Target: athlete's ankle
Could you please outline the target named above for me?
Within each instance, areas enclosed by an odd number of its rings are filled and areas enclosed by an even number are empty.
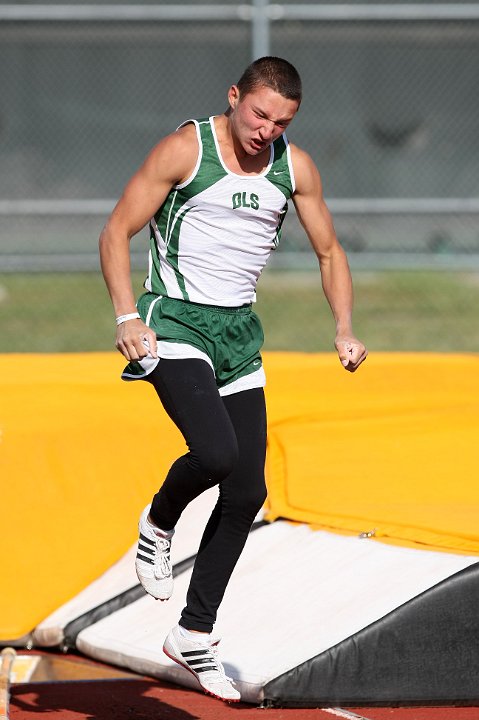
[[[201,642],[208,641],[210,637],[210,633],[204,631],[190,630],[186,628],[181,625],[178,625],[179,631],[182,637],[186,639],[191,640],[197,642]]]

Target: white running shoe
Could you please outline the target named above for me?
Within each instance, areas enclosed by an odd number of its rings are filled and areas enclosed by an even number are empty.
[[[171,542],[174,531],[165,532],[154,526],[148,519],[150,504],[144,510],[139,521],[139,537],[137,553],[135,563],[136,572],[139,580],[145,591],[156,599],[167,600],[171,597],[173,590],[173,579],[170,555]]]
[[[199,640],[196,642],[183,637],[178,626],[175,626],[168,635],[163,646],[164,653],[173,660],[191,672],[197,679],[204,691],[208,694],[227,702],[239,702],[240,694],[233,686],[233,680],[226,676],[223,666],[219,659],[217,646],[220,641],[201,640],[202,635],[198,634]]]

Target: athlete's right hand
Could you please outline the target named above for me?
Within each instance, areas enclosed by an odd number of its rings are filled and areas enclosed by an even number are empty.
[[[139,319],[132,319],[124,322],[117,326],[116,342],[115,343],[116,347],[128,361],[140,360],[148,355],[157,359],[157,342],[155,332]]]

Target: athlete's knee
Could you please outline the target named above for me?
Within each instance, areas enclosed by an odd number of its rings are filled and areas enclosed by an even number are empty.
[[[245,487],[238,483],[232,491],[223,494],[225,511],[233,516],[247,518],[252,521],[265,502],[267,495],[267,491],[263,477],[254,484],[251,484]]]
[[[227,477],[234,469],[238,461],[238,447],[236,441],[222,442],[217,441],[213,438],[201,448],[196,448],[195,459],[204,474],[211,479],[211,484],[217,484]]]

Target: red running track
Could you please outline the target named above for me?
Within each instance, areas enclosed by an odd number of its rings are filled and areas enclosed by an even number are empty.
[[[123,680],[56,682],[14,686],[11,691],[10,720],[38,720],[40,714],[52,719],[73,720],[278,720],[339,720],[358,716],[367,720],[479,720],[479,707],[449,708],[359,708],[337,709],[264,709],[241,703],[228,705],[203,694],[147,678]]]
[[[53,720],[136,720],[354,720],[360,718],[367,720],[479,720],[479,707],[351,708],[310,709],[264,709],[241,703],[229,705],[203,694],[150,678],[123,672],[113,668],[81,659],[66,658],[61,656],[52,662],[48,655],[45,659],[50,664],[50,674],[55,676],[54,680],[43,680],[41,673],[37,681],[11,686],[10,701],[10,720],[39,720],[40,715]]]

